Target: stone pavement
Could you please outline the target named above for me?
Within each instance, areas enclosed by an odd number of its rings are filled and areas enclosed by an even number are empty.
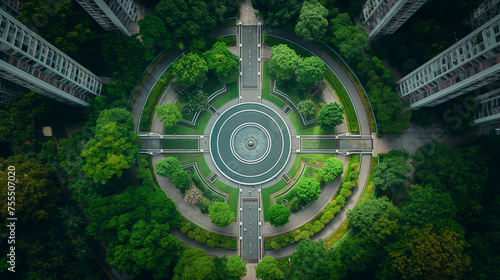
[[[251,3],[251,0],[240,0],[240,16],[239,21],[244,25],[255,25],[259,22],[259,18],[254,15],[259,12],[255,9],[254,9]]]

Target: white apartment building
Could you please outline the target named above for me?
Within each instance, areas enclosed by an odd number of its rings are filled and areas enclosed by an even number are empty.
[[[66,104],[81,106],[87,106],[90,99],[101,94],[102,82],[100,78],[82,66],[15,19],[4,10],[0,10],[0,77]]]
[[[500,14],[472,32],[467,36],[397,82],[397,91],[399,95],[410,102],[410,108],[415,109],[422,107],[431,107],[442,103],[453,98],[484,86],[500,78]]]
[[[132,34],[131,30],[133,23],[137,21],[137,8],[132,0],[76,0],[105,30],[112,31],[119,30],[123,35],[129,36]]]
[[[363,6],[360,17],[363,24],[369,28],[369,40],[377,39],[387,34],[392,34],[428,0],[367,0]]]
[[[500,0],[486,0],[486,1],[482,3],[479,7],[475,9],[471,15],[470,20],[470,25],[473,29],[477,29],[478,28],[493,18],[500,13]]]
[[[1,9],[5,11],[14,17],[17,17],[20,13],[20,4],[18,0],[1,0],[0,5],[0,9]]]
[[[27,90],[21,86],[18,85],[5,79],[0,77],[0,104],[7,106],[11,105],[19,96],[27,92]]]

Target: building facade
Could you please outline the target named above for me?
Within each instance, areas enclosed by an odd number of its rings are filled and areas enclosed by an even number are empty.
[[[471,15],[470,21],[470,25],[472,29],[476,29],[478,28],[493,18],[500,13],[500,0],[488,0],[484,2],[479,6],[479,7],[475,9]]]
[[[132,0],[76,0],[105,30],[112,31],[119,31],[126,36],[130,36],[133,32],[132,28],[137,20],[137,8]]]
[[[101,94],[102,82],[100,78],[79,64],[8,14],[5,10],[0,10],[0,77],[63,103],[75,106],[87,106],[90,99]]]
[[[361,16],[360,15],[361,21],[369,30],[369,40],[377,39],[387,34],[392,34],[428,0],[367,0],[363,6]]]
[[[486,125],[494,123],[498,123],[500,120],[500,87],[475,97],[474,100],[478,105],[478,110],[479,111],[475,112],[474,121],[476,125]]]
[[[410,102],[410,108],[415,109],[422,107],[431,107],[437,105],[468,92],[480,88],[500,79],[500,14],[472,32],[467,36],[429,61],[398,81],[397,86],[397,91],[399,95]]]
[[[14,17],[17,17],[20,13],[20,4],[18,0],[2,0],[0,3],[0,9],[1,9],[5,11]]]
[[[23,87],[16,84],[5,79],[0,77],[0,104],[6,106],[8,106],[15,102],[16,99],[20,96],[28,92],[27,91],[24,87]]]

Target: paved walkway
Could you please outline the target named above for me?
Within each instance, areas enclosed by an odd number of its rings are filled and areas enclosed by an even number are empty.
[[[254,15],[259,12],[255,9],[254,9],[251,3],[251,0],[240,0],[240,17],[239,21],[244,25],[257,25],[259,21],[259,18]]]

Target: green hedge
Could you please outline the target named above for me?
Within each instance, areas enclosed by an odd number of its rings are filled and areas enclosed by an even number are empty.
[[[349,131],[354,132],[359,132],[358,122],[354,108],[352,103],[349,97],[347,92],[339,80],[328,67],[325,73],[325,78],[338,97],[342,107],[344,107],[347,120],[346,120]]]
[[[199,227],[193,223],[186,220],[181,224],[181,231],[187,234],[188,237],[197,241],[201,243],[206,244],[210,247],[215,247],[213,246],[231,249],[237,249],[237,237],[229,237],[217,234],[203,229]]]

